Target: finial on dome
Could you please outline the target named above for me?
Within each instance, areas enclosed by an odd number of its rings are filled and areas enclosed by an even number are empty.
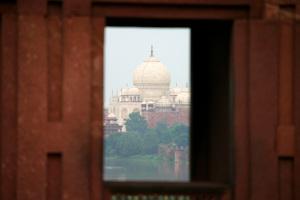
[[[151,52],[150,57],[154,57],[153,49],[153,45],[151,45]]]

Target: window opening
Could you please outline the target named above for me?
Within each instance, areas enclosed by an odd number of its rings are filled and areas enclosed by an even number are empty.
[[[188,181],[190,176],[189,143],[190,113],[190,28],[184,28],[106,27],[105,32],[105,75],[104,136],[104,180],[114,181]]]

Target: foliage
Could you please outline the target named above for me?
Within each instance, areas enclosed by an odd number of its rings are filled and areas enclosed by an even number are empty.
[[[142,144],[142,140],[140,136],[136,133],[129,132],[125,134],[121,134],[121,135],[116,142],[116,153],[121,156],[125,157],[138,154],[141,152]]]
[[[160,122],[156,124],[155,131],[158,135],[160,143],[163,144],[167,144],[171,142],[172,142],[172,136],[169,129],[167,124],[164,122]]]
[[[147,132],[148,126],[147,122],[144,117],[143,117],[138,113],[140,112],[133,112],[129,114],[129,118],[127,119],[125,123],[126,129],[128,132],[145,133]]]
[[[117,143],[121,135],[122,134],[116,133],[114,133],[109,136],[110,137],[105,138],[105,145],[104,143],[105,150],[104,148],[105,152],[105,155],[115,155],[117,154],[116,149]]]
[[[159,142],[159,138],[157,133],[155,131],[151,130],[150,129],[143,137],[143,142],[142,153],[145,154],[157,154]]]
[[[170,133],[172,134],[171,138],[172,136],[173,141],[177,146],[181,146],[185,147],[189,145],[189,129],[186,125],[180,124],[174,124],[170,129]]]
[[[127,132],[121,133],[116,133],[112,134],[105,138],[105,154],[108,156],[126,157],[130,156],[143,155],[154,155],[158,153],[158,149],[160,144],[170,144],[185,147],[189,145],[189,129],[187,125],[181,124],[175,124],[170,127],[164,122],[158,123],[154,129],[148,128],[146,120],[139,115],[139,113],[131,113],[126,123]]]

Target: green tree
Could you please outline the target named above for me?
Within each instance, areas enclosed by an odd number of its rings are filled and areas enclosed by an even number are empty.
[[[185,133],[185,132],[182,132],[178,133],[178,135],[174,138],[174,142],[176,145],[185,147],[189,145],[189,139],[188,134]]]
[[[126,157],[134,155],[140,154],[140,153],[142,146],[142,140],[140,135],[134,132],[135,133],[129,132],[125,133],[122,133],[120,137],[117,140],[116,147],[116,151],[119,156]]]
[[[172,139],[175,144],[179,146],[184,146],[184,147],[189,145],[189,130],[188,126],[187,126],[183,124],[175,124],[170,128],[171,136],[172,134]]]
[[[129,132],[133,132],[145,134],[147,132],[148,126],[147,122],[144,117],[141,116],[139,112],[133,112],[129,114],[129,118],[127,119],[125,123],[126,129]]]
[[[105,151],[105,155],[108,156],[113,156],[117,155],[116,148],[116,146],[118,142],[118,140],[121,136],[121,134],[119,133],[114,133],[110,135],[106,137],[105,138],[104,146]]]
[[[146,134],[145,133],[142,137],[143,141],[142,146],[142,153],[145,154],[157,154],[158,150],[159,140],[159,138],[157,134],[153,129],[149,129]]]
[[[164,144],[168,144],[168,143],[172,142],[172,137],[170,133],[170,131],[166,122],[159,122],[156,124],[155,131],[157,134],[159,138],[159,142]]]

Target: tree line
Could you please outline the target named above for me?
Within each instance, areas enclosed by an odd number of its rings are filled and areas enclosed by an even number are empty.
[[[158,149],[160,144],[169,144],[184,148],[189,145],[189,129],[186,125],[177,123],[169,127],[165,122],[158,122],[155,128],[149,128],[146,120],[137,112],[132,112],[129,116],[125,124],[126,128],[126,132],[119,133],[115,133],[108,135],[105,139],[105,152],[106,156],[113,156],[126,157],[136,155],[152,155],[158,153]]]

